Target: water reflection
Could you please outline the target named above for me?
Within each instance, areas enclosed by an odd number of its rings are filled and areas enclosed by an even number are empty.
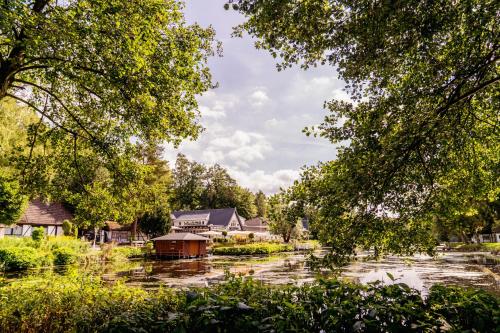
[[[84,269],[87,274],[100,275],[106,281],[124,280],[127,284],[149,289],[157,288],[160,284],[172,287],[205,286],[222,281],[226,272],[250,276],[267,283],[274,284],[295,283],[299,284],[313,281],[318,275],[308,269],[305,255],[300,253],[289,253],[267,256],[212,256],[201,259],[158,261],[135,261],[117,264],[94,265]],[[380,261],[367,260],[363,257],[344,268],[341,274],[343,278],[362,283],[366,283],[378,280],[388,284],[401,282],[419,290],[426,294],[431,286],[436,283],[476,287],[491,291],[500,295],[500,257],[482,253],[445,253],[433,258],[427,256],[401,257],[388,257]],[[5,277],[13,279],[20,276],[12,274]],[[39,270],[23,274],[40,274]],[[327,277],[331,273],[323,272]]]
[[[250,256],[239,257],[223,256],[214,256],[202,259],[163,261],[155,261],[139,262],[137,268],[103,275],[108,280],[126,277],[128,284],[140,286],[147,289],[156,287],[160,284],[165,284],[172,287],[201,286],[219,282],[223,280],[225,272],[253,277],[267,283],[275,284],[292,283],[301,283],[313,281],[317,277],[317,273],[312,272],[307,268],[305,254],[292,253],[266,257]],[[379,261],[367,260],[357,260],[342,270],[342,277],[357,282],[366,283],[378,280],[388,284],[393,283],[403,283],[422,291],[425,295],[432,284],[439,283],[483,288],[490,291],[500,294],[500,279],[498,275],[500,263],[500,258],[482,254],[447,253],[435,258],[425,256],[403,257],[389,257]],[[392,275],[393,281],[387,273]]]

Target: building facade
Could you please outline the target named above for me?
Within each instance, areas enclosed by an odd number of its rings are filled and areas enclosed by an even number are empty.
[[[64,221],[73,219],[73,214],[60,203],[45,203],[40,200],[32,200],[29,204],[25,212],[19,221],[14,225],[2,227],[4,236],[30,237],[34,228],[43,227],[47,236],[58,236],[65,235],[62,226]]]
[[[180,229],[184,232],[199,233],[213,230],[216,231],[228,230],[226,231],[243,230],[243,219],[238,214],[236,208],[225,208],[221,209],[214,209],[185,211],[175,211],[171,213],[172,225]]]

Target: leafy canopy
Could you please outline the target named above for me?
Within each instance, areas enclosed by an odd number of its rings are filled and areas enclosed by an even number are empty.
[[[3,2],[0,8],[0,100],[10,97],[35,112],[41,124],[31,128],[28,145],[44,145],[43,154],[24,154],[18,160],[25,184],[34,185],[38,190],[51,188],[59,167],[68,168],[79,174],[81,189],[87,184],[81,161],[87,157],[110,173],[110,177],[129,182],[133,180],[125,162],[131,154],[135,143],[155,144],[165,141],[176,143],[187,137],[196,138],[201,128],[197,121],[198,111],[195,97],[212,87],[210,74],[206,63],[208,57],[214,54],[214,31],[210,28],[205,29],[195,24],[187,25],[182,12],[183,2],[174,0],[121,1],[117,0],[72,0],[68,1],[42,0],[16,0]]]
[[[307,129],[306,133],[323,136],[340,147],[337,161],[320,166],[314,171],[314,186],[324,197],[311,193],[319,209],[325,238],[335,251],[351,253],[356,245],[379,247],[388,252],[412,252],[431,248],[429,233],[432,214],[438,212],[437,205],[445,201],[455,216],[470,208],[469,201],[495,200],[500,190],[500,142],[499,138],[500,80],[499,52],[500,36],[498,21],[499,3],[491,0],[431,1],[370,1],[332,0],[310,1],[288,0],[281,1],[242,0],[229,2],[248,19],[234,31],[236,35],[246,32],[258,39],[256,47],[268,50],[278,61],[279,71],[297,64],[306,69],[311,66],[330,65],[336,69],[340,78],[346,82],[351,102],[334,100],[324,104],[329,112],[320,126]]]

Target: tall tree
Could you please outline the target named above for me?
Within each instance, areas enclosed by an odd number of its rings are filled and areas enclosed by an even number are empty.
[[[206,173],[206,183],[202,198],[202,206],[205,208],[216,208],[233,207],[236,201],[235,196],[236,181],[229,175],[226,169],[217,164],[209,167]]]
[[[184,155],[178,154],[173,174],[173,191],[171,201],[173,209],[181,210],[192,209],[215,209],[232,207],[236,208],[239,214],[247,219],[255,216],[256,208],[254,202],[254,195],[247,189],[240,187],[234,179],[229,174],[226,169],[217,164],[207,167],[195,161],[189,161]]]
[[[325,104],[330,113],[320,127],[307,129],[307,133],[320,135],[341,146],[336,163],[322,166],[316,185],[324,197],[316,196],[320,203],[320,226],[328,228],[323,234],[338,253],[350,253],[356,245],[376,245],[388,252],[401,253],[430,250],[430,215],[437,212],[434,203],[444,196],[453,196],[454,209],[465,209],[468,200],[491,200],[499,193],[500,163],[499,117],[500,97],[498,86],[500,80],[498,2],[490,0],[397,1],[296,1],[235,0],[230,2],[247,17],[247,21],[237,28],[236,35],[246,31],[258,39],[256,46],[265,49],[279,59],[278,70],[298,64],[304,68],[321,64],[335,66],[341,79],[346,82],[352,102],[334,100]]]
[[[232,189],[234,198],[234,204],[231,205],[231,207],[236,207],[238,214],[246,219],[249,219],[255,217],[257,213],[257,208],[255,204],[255,196],[250,190],[241,187],[237,185]]]
[[[4,174],[4,173],[0,168],[0,224],[9,225],[17,222],[22,215],[27,205],[27,197],[22,194],[20,186],[17,180]]]
[[[170,217],[170,213],[163,207],[158,207],[153,210],[149,211],[145,213],[139,218],[138,223],[140,230],[150,238],[157,237],[165,234],[169,231],[171,224]]]
[[[202,165],[194,161],[192,162],[187,159],[185,155],[181,154],[178,154],[174,170],[173,171],[173,188],[172,207],[177,210],[193,209],[197,209],[201,207],[202,194],[205,187],[205,176],[206,168]]]
[[[301,190],[301,185],[297,183],[286,190],[282,190],[278,193],[270,197],[268,201],[269,207],[269,211],[268,215],[270,220],[270,227],[272,232],[281,236],[286,244],[289,242],[297,227],[298,223],[304,216],[304,202],[299,194]]]
[[[255,204],[257,211],[257,216],[265,218],[267,215],[267,199],[265,194],[260,190],[255,194]]]
[[[124,178],[125,170],[120,157],[129,147],[132,140],[147,143],[166,141],[177,143],[185,137],[195,138],[201,129],[196,119],[198,115],[196,97],[211,87],[211,77],[206,64],[207,58],[214,53],[213,30],[187,24],[182,13],[183,2],[173,0],[159,1],[81,0],[57,1],[53,0],[5,1],[0,7],[0,101],[8,96],[36,112],[46,126],[33,128],[30,144],[34,145],[42,136],[36,133],[43,130],[51,149],[46,149],[44,159],[64,157],[71,160],[82,151],[93,151],[102,165],[109,169],[111,177]],[[38,169],[40,160],[33,161],[30,155],[22,168]],[[72,149],[59,149],[62,145]],[[77,169],[77,162],[71,166]]]

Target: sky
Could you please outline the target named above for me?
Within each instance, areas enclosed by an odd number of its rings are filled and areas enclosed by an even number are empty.
[[[247,35],[242,38],[231,38],[232,27],[243,21],[243,16],[235,11],[227,11],[222,8],[226,0],[187,0],[185,10],[186,20],[190,23],[196,22],[204,27],[212,26],[216,32],[216,39],[223,43],[223,57],[211,57],[209,62],[214,82],[218,82],[218,87],[198,98],[201,115],[201,123],[205,129],[196,141],[185,141],[177,149],[167,145],[164,157],[171,162],[175,162],[175,157],[180,151],[190,159],[209,165],[217,163],[225,167],[231,176],[237,180],[240,185],[254,191],[261,190],[268,194],[276,193],[280,187],[289,187],[299,176],[301,167],[335,158],[336,147],[324,139],[309,137],[302,133],[303,127],[320,124],[327,112],[323,109],[324,101],[334,99],[349,99],[343,89],[346,84],[337,78],[337,73],[332,66],[323,66],[305,71],[297,67],[278,72],[275,61],[270,54],[263,50],[255,49],[253,39]]]

